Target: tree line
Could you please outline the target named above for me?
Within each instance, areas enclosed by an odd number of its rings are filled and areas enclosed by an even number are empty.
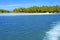
[[[8,10],[0,9],[0,13],[9,13],[11,11]]]
[[[37,7],[39,6],[32,6],[34,7],[24,8],[16,8],[12,11],[15,13],[43,13],[47,12],[52,13],[56,13],[54,12],[59,13],[60,11],[60,6],[43,6]]]
[[[17,8],[13,9],[13,11],[11,12],[16,13],[47,13],[45,12],[54,13],[59,13],[60,11],[60,6],[39,6],[41,7],[37,6],[31,6],[33,7],[23,8]],[[8,13],[12,11],[6,10],[4,10],[0,9],[0,13]]]

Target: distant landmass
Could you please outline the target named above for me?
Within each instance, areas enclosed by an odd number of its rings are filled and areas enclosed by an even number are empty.
[[[26,8],[17,8],[13,9],[13,11],[6,10],[2,9],[0,9],[0,13],[60,13],[60,6],[56,5],[57,6],[40,6],[40,7],[38,6],[34,6]]]

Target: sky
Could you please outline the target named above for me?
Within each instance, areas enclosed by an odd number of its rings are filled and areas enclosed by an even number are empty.
[[[49,6],[60,5],[60,0],[0,0],[0,9],[1,9],[13,10],[15,8],[25,7],[38,6],[44,6],[42,5],[47,6]]]

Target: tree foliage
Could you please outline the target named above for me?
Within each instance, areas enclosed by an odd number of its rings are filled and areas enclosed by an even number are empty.
[[[9,11],[8,10],[0,9],[0,13],[9,13]]]
[[[56,5],[57,6],[34,6],[27,8],[17,8],[13,9],[13,13],[47,13],[45,12],[54,13],[59,13],[60,11],[60,6]],[[12,11],[1,9],[0,8],[0,13],[10,13]]]
[[[39,6],[32,6],[34,7],[24,8],[16,8],[12,11],[15,13],[41,13],[50,12],[48,13],[60,12],[60,6],[43,6],[37,7]]]

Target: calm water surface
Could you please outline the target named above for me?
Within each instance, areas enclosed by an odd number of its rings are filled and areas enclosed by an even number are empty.
[[[53,22],[60,21],[60,14],[55,14],[53,15],[24,15],[10,16],[0,16],[0,40],[43,40],[43,39],[45,36],[46,32],[50,30],[52,28],[51,25]]]

